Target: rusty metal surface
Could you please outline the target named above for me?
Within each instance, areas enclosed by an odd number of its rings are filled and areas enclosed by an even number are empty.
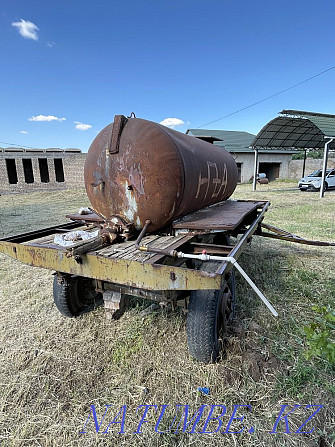
[[[82,221],[90,223],[103,223],[104,221],[104,219],[99,216],[95,213],[82,214],[76,213],[74,214],[69,214],[65,216],[65,217],[70,219],[74,221]]]
[[[48,238],[51,234],[53,239],[55,233],[70,231],[77,229],[82,225],[75,222],[71,222],[64,224],[55,226],[42,229],[43,230],[38,230],[12,236],[7,237],[0,240],[0,241],[5,241],[15,243],[23,243],[27,241],[32,241],[36,239],[40,239],[43,237]]]
[[[264,216],[270,206],[270,202],[263,202],[263,204],[261,212],[257,214],[256,218],[252,222],[247,230],[236,244],[230,253],[230,256],[238,260],[242,253],[245,247],[251,240],[253,235],[255,234],[264,218]],[[233,266],[229,263],[223,262],[217,270],[217,273],[222,274],[229,271]]]
[[[236,201],[228,200],[228,201],[200,210],[177,221],[172,223],[173,228],[178,229],[203,230],[209,229],[216,230],[234,230],[245,218],[249,214],[253,211],[264,206],[265,202]]]
[[[56,227],[53,227],[25,235],[20,235],[19,238],[13,237],[2,239],[2,241],[11,242],[18,242],[31,247],[41,247],[54,249],[62,252],[67,256],[72,253],[80,256],[88,252],[95,252],[102,256],[112,259],[125,259],[134,261],[155,263],[163,256],[158,257],[153,253],[141,253],[136,247],[136,240],[112,244],[100,244],[101,236],[90,239],[73,243],[73,245],[65,247],[60,246],[54,243],[54,238],[55,234],[63,232],[68,229],[68,224]],[[178,248],[193,238],[193,235],[167,236],[149,235],[143,238],[143,245],[163,249],[167,248],[172,249]],[[84,231],[88,233],[97,231],[93,226],[87,227],[76,223],[75,229]],[[74,226],[72,222],[70,228]]]
[[[41,267],[66,273],[99,280],[130,287],[152,291],[174,290],[176,291],[216,289],[220,288],[222,274],[229,271],[232,266],[226,263],[222,263],[216,272],[211,274],[174,265],[165,265],[154,263],[162,259],[161,255],[157,255],[150,253],[142,253],[135,249],[135,241],[124,242],[89,252],[82,255],[81,262],[77,262],[73,257],[68,257],[65,249],[53,244],[54,233],[73,229],[88,228],[72,223],[63,225],[0,240],[0,252],[31,266]],[[165,248],[176,249],[191,241],[193,237],[189,234],[180,236],[165,236],[151,235],[143,237],[142,244],[164,249]],[[231,250],[230,254],[237,259],[248,241],[259,225],[269,205],[267,201],[252,223],[247,231]]]
[[[99,255],[99,251],[85,254],[82,258],[82,263],[77,263],[73,257],[67,257],[63,251],[51,247],[49,248],[42,246],[31,246],[24,244],[16,244],[2,240],[0,242],[0,252],[31,266],[41,267],[83,277],[95,279],[128,286],[150,290],[185,290],[208,289],[220,289],[221,276],[217,274],[210,274],[186,268],[141,262],[127,259],[116,259]]]
[[[102,238],[98,237],[73,243],[72,245],[64,247],[54,243],[54,238],[57,233],[62,233],[67,227],[67,225],[60,225],[62,226],[48,228],[37,232],[20,235],[19,239],[16,237],[5,238],[0,241],[9,242],[18,242],[31,247],[37,247],[50,248],[61,252],[68,256],[73,252],[78,255],[83,255],[89,252],[93,252],[110,259],[124,259],[133,261],[154,263],[160,260],[162,256],[157,256],[153,253],[141,253],[136,247],[136,241],[127,241],[103,246],[95,243]],[[175,249],[180,247],[190,241],[194,235],[167,236],[148,235],[143,238],[143,246],[164,249]],[[96,228],[92,226],[88,227],[77,224],[75,228],[79,231],[81,230],[87,233],[95,232]],[[73,227],[73,223],[70,225]]]
[[[110,154],[115,154],[119,152],[119,150],[120,140],[123,128],[127,122],[127,118],[121,115],[117,115],[114,119],[111,135],[110,140],[106,146],[106,150],[108,150]]]
[[[233,157],[224,149],[149,121],[135,118],[124,121],[118,115],[114,121],[121,124],[116,126],[118,153],[111,153],[114,129],[112,123],[100,132],[91,145],[85,163],[85,184],[87,193],[93,208],[108,221],[112,222],[114,216],[118,216],[135,225],[137,230],[141,229],[147,219],[151,220],[150,232],[164,227],[172,220],[228,198],[233,192],[237,183],[237,168]]]
[[[211,244],[203,243],[191,242],[190,245],[193,249],[194,254],[199,254],[203,253],[204,249],[207,254],[218,254],[229,255],[233,248],[233,246],[227,245],[223,245]]]
[[[260,184],[267,184],[269,183],[269,179],[267,178],[260,178],[256,181]]]
[[[261,230],[257,233],[259,236],[288,241],[291,242],[303,244],[307,245],[322,246],[335,246],[335,243],[322,241],[312,240],[306,239],[278,228],[274,226],[268,224],[262,223],[261,226]],[[263,228],[267,229],[270,232],[263,232],[262,229]]]

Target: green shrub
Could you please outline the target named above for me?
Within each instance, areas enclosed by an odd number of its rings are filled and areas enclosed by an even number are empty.
[[[315,313],[315,321],[304,327],[304,331],[306,335],[308,348],[305,354],[307,359],[314,357],[321,357],[325,359],[334,366],[335,362],[335,311],[330,309],[330,307],[322,306],[313,306],[312,309]]]

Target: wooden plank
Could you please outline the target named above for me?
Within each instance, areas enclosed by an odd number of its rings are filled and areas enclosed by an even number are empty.
[[[152,263],[165,256],[154,253],[146,252],[147,253],[141,252],[135,248],[135,240],[114,244],[113,244],[94,251],[101,256],[107,257],[112,259],[135,260],[141,262],[148,262]],[[169,248],[174,249],[193,237],[192,235],[174,237],[176,236],[161,236],[152,234],[145,237],[142,242],[142,245],[164,249]],[[53,243],[55,234],[57,234],[57,230],[55,233],[47,236],[43,236],[24,243],[25,245],[34,246],[42,246],[46,248],[51,248],[63,251],[66,251],[67,247],[63,247]],[[87,227],[80,227],[75,230],[95,231],[95,228],[87,229]],[[153,262],[150,261],[154,258]]]
[[[192,235],[187,234],[189,235],[184,235],[177,237],[179,238],[173,238],[176,239],[173,244],[172,244],[165,248],[169,248],[171,250],[177,249],[178,248],[182,245],[187,242],[194,237],[193,233]],[[151,264],[157,263],[158,262],[165,257],[165,255],[159,254],[154,254],[154,256],[150,258],[151,259],[147,261]]]
[[[27,242],[23,242],[23,244],[28,245],[35,245],[35,246],[39,245],[48,246],[48,247],[53,246],[59,248],[64,248],[58,244],[54,244],[54,238],[56,234],[65,234],[69,232],[76,231],[82,231],[89,232],[96,231],[96,228],[88,228],[85,226],[78,226],[80,227],[73,228],[65,231],[65,230],[61,228],[57,229],[57,227],[54,227],[54,233],[45,236],[41,236],[36,238],[31,239]]]

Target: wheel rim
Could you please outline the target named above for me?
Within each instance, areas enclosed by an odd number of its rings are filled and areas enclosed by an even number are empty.
[[[86,312],[97,305],[99,301],[99,294],[96,292],[91,280],[86,278],[76,278],[73,283],[73,298],[71,304],[72,310],[75,315],[79,315],[82,313]]]
[[[217,353],[222,347],[223,336],[226,330],[228,325],[232,322],[234,314],[234,294],[229,284],[229,281],[226,281],[223,286],[220,292],[216,322],[216,333],[215,346]]]

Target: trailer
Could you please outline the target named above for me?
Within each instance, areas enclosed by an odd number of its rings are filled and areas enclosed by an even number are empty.
[[[56,307],[65,317],[75,317],[88,312],[103,304],[109,317],[118,318],[127,307],[131,296],[146,298],[162,305],[182,306],[187,316],[187,342],[191,356],[204,363],[215,361],[219,356],[225,331],[233,319],[236,301],[235,268],[249,284],[275,317],[279,314],[237,262],[254,235],[269,237],[300,243],[329,246],[335,243],[309,241],[264,223],[263,219],[270,205],[269,201],[234,200],[230,199],[195,212],[172,222],[168,231],[145,234],[149,220],[136,239],[111,243],[103,236],[104,219],[95,213],[67,215],[69,222],[41,230],[0,239],[0,252],[31,266],[46,268],[54,271],[53,296]],[[62,246],[54,241],[65,236],[83,234],[93,236],[85,240],[69,242],[67,246]]]
[[[237,168],[233,157],[224,149],[149,121],[132,116],[115,115],[114,122],[100,132],[94,140],[87,154],[84,172],[86,190],[92,206],[89,213],[69,215],[70,221],[65,224],[0,240],[0,251],[26,264],[55,271],[53,286],[54,303],[64,316],[73,317],[83,314],[103,303],[109,316],[119,316],[126,307],[130,296],[143,297],[171,307],[182,305],[187,315],[187,340],[191,356],[203,362],[215,361],[218,357],[224,330],[233,319],[236,299],[235,284],[235,269],[239,272],[275,317],[279,314],[238,263],[239,256],[255,234],[303,243],[310,242],[262,222],[271,203],[265,201],[229,200],[237,184]],[[311,241],[317,245],[335,245]]]
[[[64,316],[73,317],[89,311],[103,303],[108,313],[120,314],[127,305],[130,296],[143,297],[164,305],[170,304],[174,307],[181,304],[187,313],[187,339],[190,352],[193,357],[204,362],[214,361],[218,357],[223,332],[233,318],[236,299],[234,265],[253,236],[259,229],[270,203],[263,201],[240,201],[229,200],[201,210],[173,222],[168,233],[157,233],[147,235],[145,226],[137,239],[107,245],[100,236],[62,246],[54,243],[58,236],[82,232],[95,234],[103,224],[103,219],[94,213],[83,215],[70,215],[70,222],[41,230],[0,239],[0,251],[28,265],[45,268],[55,271],[53,287],[54,303]]]

